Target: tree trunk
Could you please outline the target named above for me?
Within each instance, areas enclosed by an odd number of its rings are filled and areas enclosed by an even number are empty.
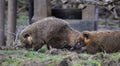
[[[5,40],[3,39],[5,38],[4,34],[4,30],[5,18],[5,0],[0,0],[0,48],[3,44],[4,45]]]
[[[29,10],[29,23],[31,24],[33,22],[31,22],[34,12],[34,0],[29,0],[29,8],[28,6]]]
[[[49,17],[51,13],[50,6],[50,0],[34,0],[34,15],[32,19],[32,22],[34,22],[41,19],[47,17],[48,15]]]
[[[8,28],[7,41],[7,48],[9,49],[13,49],[14,47],[14,43],[16,32],[16,18],[17,6],[17,2],[16,1],[18,0],[8,0]]]

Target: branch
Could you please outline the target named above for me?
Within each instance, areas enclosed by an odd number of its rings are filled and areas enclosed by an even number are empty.
[[[95,1],[91,0],[79,0],[77,1],[70,1],[73,3],[77,3],[86,4],[90,4],[100,6],[107,6],[114,3],[120,2],[120,0],[116,0],[109,2],[111,1],[107,2],[100,1],[96,0],[98,1],[94,0]]]
[[[17,10],[17,13],[19,13],[24,9],[27,7],[25,6],[22,7]]]

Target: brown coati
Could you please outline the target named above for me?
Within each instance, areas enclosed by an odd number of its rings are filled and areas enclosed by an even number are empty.
[[[87,51],[89,53],[93,54],[98,52],[102,52],[111,53],[120,51],[120,30],[108,30],[104,31],[85,31],[81,32],[81,37],[79,41],[76,45],[75,47],[78,51],[82,52],[80,51]]]
[[[43,19],[36,22],[28,26],[23,30],[21,31],[20,36],[20,40],[22,44],[23,45],[27,48],[34,48],[34,50],[36,50],[40,49],[43,45],[47,45],[47,46],[49,50],[50,46],[54,48],[63,49],[61,48],[66,48],[70,49],[71,46],[75,46],[74,45],[79,38],[78,37],[78,36],[80,32],[70,27],[67,21],[53,17],[49,17],[44,19]]]

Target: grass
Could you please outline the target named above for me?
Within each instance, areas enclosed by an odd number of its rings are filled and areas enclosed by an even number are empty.
[[[44,53],[32,51],[20,50],[0,50],[0,55],[4,55],[7,55],[5,57],[3,56],[3,58],[4,59],[0,60],[0,66],[20,66],[23,64],[21,63],[28,60],[39,61],[44,60],[42,61],[46,60],[53,59],[53,61],[59,60],[65,57],[60,55],[56,55],[52,56],[54,55],[49,55]],[[46,64],[50,63],[51,64],[50,62],[46,63]]]
[[[102,66],[104,64],[103,61],[107,64],[108,63],[109,65],[109,62],[105,62],[104,60],[111,61],[113,60],[116,61],[120,62],[118,61],[120,58],[120,53],[118,52],[119,53],[106,54],[100,53],[93,55],[88,54],[86,53],[78,54],[70,52],[66,52],[65,54],[55,55],[46,54],[42,52],[29,51],[25,50],[0,50],[0,66],[21,66],[26,62],[31,60],[37,62],[35,63],[40,63],[38,64],[45,62],[43,63],[47,65],[45,66],[56,66],[54,65],[61,63],[59,62],[66,58],[70,57],[72,60],[66,60],[69,62],[69,66]],[[1,58],[2,56],[2,60]]]
[[[64,53],[57,55],[45,54],[44,52],[46,51],[46,47],[43,47],[43,48],[39,50],[39,52],[34,51],[30,50],[32,51],[22,50],[0,50],[0,66],[24,66],[24,64],[28,63],[26,62],[31,62],[31,60],[34,61],[40,65],[41,63],[44,64],[46,65],[44,66],[55,66],[59,64],[60,64],[60,62],[67,58],[67,62],[69,62],[68,66],[104,66],[102,65],[107,66],[110,64],[111,64],[111,62],[115,61],[115,63],[118,62],[116,63],[120,63],[120,52],[108,54],[102,53],[98,53],[94,55],[89,54],[85,53],[77,54],[73,52],[65,51],[64,52]],[[116,66],[115,64],[114,66]]]
[[[28,21],[28,17],[26,12],[24,13],[22,13],[18,14],[17,23],[18,26],[20,26],[23,25],[21,26],[27,25]]]

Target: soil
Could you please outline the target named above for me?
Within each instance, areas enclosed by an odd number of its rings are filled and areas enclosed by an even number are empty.
[[[24,51],[20,50],[14,50],[16,52],[10,52],[13,51],[13,50],[2,50],[2,52],[0,54],[0,64],[1,64],[0,66],[12,66],[8,64],[9,65],[4,65],[2,64],[6,62],[12,64],[15,66],[14,63],[16,63],[16,61],[19,61],[19,66],[120,66],[120,53],[113,54],[99,53],[92,55],[85,53],[78,54],[74,52],[72,52],[60,50],[57,49],[57,51],[56,50],[55,53],[58,51],[59,52],[61,53],[57,54],[54,54],[53,55],[54,51],[50,50],[49,51],[47,50],[43,53],[42,54],[46,54],[44,55],[50,56],[50,58],[44,57],[43,58],[39,57],[40,54],[41,56],[41,52],[36,52],[32,51],[33,52],[32,54],[31,52],[31,51],[26,51],[25,49]],[[62,56],[62,58],[58,59],[56,58],[58,57],[54,58],[53,57],[55,56]],[[23,60],[21,61],[17,60],[13,62],[13,60],[17,59],[16,58]],[[114,55],[117,55],[118,58],[115,58]],[[31,53],[30,56],[28,53]],[[37,55],[37,59],[35,59],[36,57]],[[8,58],[10,59],[7,59]]]

